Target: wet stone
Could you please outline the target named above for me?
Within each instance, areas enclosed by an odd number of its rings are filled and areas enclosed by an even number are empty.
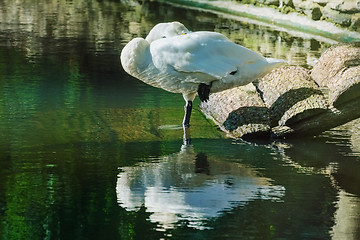
[[[329,88],[329,103],[338,108],[343,104],[354,99],[360,97],[359,85],[360,81],[360,43],[351,43],[349,44],[341,44],[333,46],[323,53],[319,60],[312,70],[311,76],[320,86]]]
[[[254,85],[251,83],[248,85],[234,88],[210,95],[209,101],[202,103],[200,107],[202,111],[208,118],[212,120],[218,125],[220,129],[226,132],[228,136],[237,138],[240,137],[245,138],[264,137],[268,137],[270,133],[270,121],[268,108],[266,107],[261,98]]]
[[[262,94],[264,102],[270,110],[271,126],[291,124],[295,122],[311,116],[313,114],[317,114],[322,111],[326,111],[327,107],[327,104],[320,90],[316,84],[311,78],[307,69],[297,66],[291,66],[283,68],[277,69],[268,74],[258,83],[258,87]]]

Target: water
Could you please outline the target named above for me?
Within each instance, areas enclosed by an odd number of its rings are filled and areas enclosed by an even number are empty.
[[[196,109],[192,112],[191,145],[183,146],[183,131],[179,128],[183,115],[183,97],[150,87],[132,78],[122,71],[119,60],[119,52],[132,37],[143,36],[158,22],[180,20],[190,29],[220,31],[235,41],[268,56],[286,59],[292,63],[310,68],[314,62],[331,43],[312,38],[302,38],[271,28],[219,17],[213,14],[177,8],[152,2],[139,5],[137,1],[19,1],[4,0],[0,4],[0,239],[289,239],[360,239],[359,123],[355,122],[328,132],[317,138],[282,141],[245,142],[228,139]]]

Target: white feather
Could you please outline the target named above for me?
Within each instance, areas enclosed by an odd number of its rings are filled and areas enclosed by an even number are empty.
[[[212,83],[211,92],[212,93],[247,84],[263,76],[271,70],[284,64],[286,61],[282,60],[265,58],[261,55],[242,46],[232,42],[222,34],[213,32],[190,32],[180,23],[174,22],[172,23],[162,23],[155,26],[150,32],[146,39],[136,38],[130,41],[123,49],[121,55],[121,62],[125,71],[146,83],[174,93],[183,93],[184,97],[188,95],[193,99],[196,95],[197,90],[200,83],[208,84]]]

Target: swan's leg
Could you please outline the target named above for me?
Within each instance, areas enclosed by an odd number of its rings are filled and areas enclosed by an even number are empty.
[[[204,102],[208,101],[209,100],[210,88],[211,90],[212,83],[209,84],[209,85],[202,83],[198,86],[198,95],[201,101]]]
[[[189,128],[190,124],[190,119],[192,108],[193,102],[195,98],[197,93],[195,92],[192,92],[188,93],[183,93],[183,97],[186,103],[185,108],[184,106],[185,114],[183,122],[183,127],[185,128]]]
[[[187,101],[185,107],[184,106],[185,114],[183,122],[183,127],[185,128],[189,128],[190,124],[190,119],[192,108],[192,101]]]

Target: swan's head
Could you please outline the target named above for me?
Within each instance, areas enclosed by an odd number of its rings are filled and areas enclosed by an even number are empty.
[[[189,33],[189,31],[184,25],[179,22],[172,22],[170,23],[160,23],[154,26],[147,36],[145,40],[149,42],[150,43],[156,40],[163,38],[167,38],[181,35]]]

